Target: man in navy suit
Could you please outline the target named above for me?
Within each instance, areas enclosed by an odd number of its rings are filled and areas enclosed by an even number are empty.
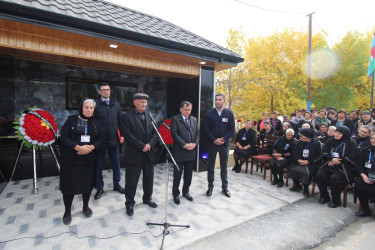
[[[227,168],[230,140],[234,134],[235,130],[235,125],[234,116],[233,112],[229,110],[224,108],[225,98],[224,94],[215,94],[215,109],[210,110],[206,113],[205,122],[205,130],[207,134],[209,140],[208,149],[208,189],[206,193],[209,198],[212,195],[214,178],[214,172],[216,157],[217,153],[219,152],[220,163],[221,171],[222,191],[225,196],[230,197],[232,196],[228,190]]]
[[[196,161],[197,153],[197,146],[199,142],[200,131],[199,130],[196,117],[190,116],[193,104],[187,101],[182,101],[180,105],[180,113],[172,118],[170,130],[174,143],[172,150],[172,153],[177,164],[181,171],[174,169],[174,175],[172,191],[175,204],[180,204],[180,200],[179,196],[180,194],[179,187],[183,171],[184,173],[184,182],[182,190],[183,195],[188,201],[193,201],[193,197],[189,194],[189,188],[191,184],[193,168]]]
[[[155,147],[157,139],[157,135],[151,124],[151,119],[146,111],[147,104],[149,96],[142,93],[137,93],[133,95],[133,101],[135,106],[135,110],[131,110],[124,114],[121,122],[123,130],[125,134],[125,157],[126,169],[125,198],[126,212],[129,216],[133,216],[135,201],[134,199],[141,171],[143,171],[143,202],[153,208],[158,206],[152,199],[153,190],[154,170],[155,153],[156,151]]]

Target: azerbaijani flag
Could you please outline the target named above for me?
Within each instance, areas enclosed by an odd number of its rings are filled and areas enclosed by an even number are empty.
[[[375,68],[375,32],[374,35],[371,46],[370,53],[370,57],[368,73],[368,77],[370,77],[372,74]]]

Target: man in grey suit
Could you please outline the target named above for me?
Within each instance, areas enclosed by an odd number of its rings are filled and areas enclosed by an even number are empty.
[[[153,190],[154,170],[153,162],[155,161],[155,147],[157,139],[157,135],[152,126],[150,117],[146,111],[148,95],[141,93],[137,93],[133,95],[133,101],[135,106],[135,110],[131,110],[124,114],[121,122],[122,128],[125,134],[125,155],[126,169],[125,184],[126,212],[129,216],[133,216],[135,202],[134,198],[136,193],[136,190],[141,172],[143,170],[143,202],[153,208],[158,206],[152,199]]]
[[[188,201],[193,201],[193,197],[190,195],[189,190],[192,179],[192,173],[197,154],[197,146],[199,142],[200,133],[196,118],[190,115],[192,108],[192,103],[183,100],[180,105],[180,114],[173,117],[172,119],[170,131],[174,142],[172,153],[178,166],[180,171],[174,169],[174,177],[172,191],[175,204],[180,204],[180,200],[179,196],[180,194],[179,187],[183,171],[184,173],[184,182],[182,190],[183,195]]]

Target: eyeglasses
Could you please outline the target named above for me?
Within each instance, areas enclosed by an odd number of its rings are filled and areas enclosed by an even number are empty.
[[[110,89],[102,89],[98,91],[105,92],[110,91]]]

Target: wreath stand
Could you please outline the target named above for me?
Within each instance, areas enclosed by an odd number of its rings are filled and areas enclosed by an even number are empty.
[[[37,185],[37,181],[36,162],[36,150],[34,144],[32,147],[33,171],[33,189],[32,193],[37,194],[38,192]],[[19,162],[20,157],[24,144],[23,142],[22,142],[19,149],[15,162],[10,180],[10,182],[12,181],[16,168],[16,167]],[[59,171],[60,171],[60,165],[57,158],[54,150],[50,144],[49,147],[54,158],[56,162],[56,165]]]

